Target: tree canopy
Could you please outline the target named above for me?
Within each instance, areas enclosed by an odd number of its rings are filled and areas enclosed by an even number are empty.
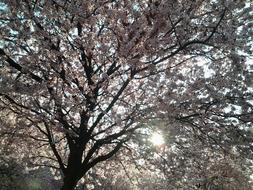
[[[220,174],[226,171],[237,172],[228,180],[242,178],[247,185],[242,168],[236,168],[240,159],[247,165],[252,157],[252,78],[252,64],[249,60],[252,53],[252,39],[253,11],[250,1],[217,0],[213,1],[199,0],[163,0],[159,1],[147,0],[103,0],[89,1],[49,0],[15,1],[4,0],[0,5],[0,43],[1,67],[0,74],[1,144],[7,145],[3,152],[8,151],[10,147],[21,153],[20,158],[28,157],[30,164],[41,166],[49,166],[57,170],[63,181],[61,190],[73,190],[83,177],[87,176],[104,161],[121,157],[127,162],[136,156],[135,160],[144,159],[168,177],[166,185],[159,189],[173,188],[203,188],[208,184],[229,189],[233,183],[221,184]],[[152,162],[152,145],[143,140],[152,131],[160,130],[165,138],[166,145],[162,157],[170,166]],[[185,164],[189,169],[179,168],[180,164]],[[196,165],[197,161],[201,162],[198,171]],[[199,183],[194,182],[206,178]],[[190,176],[197,175],[197,179]]]

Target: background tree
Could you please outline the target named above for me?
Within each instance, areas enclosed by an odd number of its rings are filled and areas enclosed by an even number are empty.
[[[3,1],[1,11],[1,47],[0,52],[2,64],[1,73],[1,109],[8,113],[13,113],[16,119],[15,128],[24,131],[23,135],[32,139],[40,149],[49,148],[50,152],[41,151],[40,156],[37,149],[35,153],[43,164],[49,159],[52,167],[59,168],[63,177],[63,183],[62,190],[73,190],[77,183],[88,171],[99,163],[113,157],[125,143],[132,138],[134,132],[150,119],[158,117],[165,117],[164,113],[174,113],[173,117],[190,126],[194,130],[196,124],[199,132],[204,127],[200,125],[204,119],[203,114],[194,113],[197,119],[192,122],[190,113],[199,111],[198,102],[188,105],[183,98],[193,99],[197,96],[200,102],[205,105],[207,110],[214,100],[210,98],[206,100],[206,96],[211,97],[216,89],[204,91],[196,95],[197,91],[184,86],[201,83],[194,76],[188,77],[182,74],[188,70],[192,71],[202,69],[198,64],[208,59],[211,69],[223,76],[224,71],[232,62],[239,66],[244,63],[243,53],[251,53],[252,29],[252,12],[249,1],[206,1],[202,0],[192,1],[130,1],[60,1],[56,0],[44,1]],[[218,113],[226,107],[214,106]],[[215,76],[219,85],[224,78]],[[209,137],[212,132],[208,126],[209,132],[203,133]],[[228,77],[233,78],[234,68]],[[173,102],[169,101],[168,97],[173,97]],[[180,91],[185,95],[181,96]]]

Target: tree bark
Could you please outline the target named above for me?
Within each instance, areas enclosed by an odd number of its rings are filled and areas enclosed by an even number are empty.
[[[78,179],[74,177],[76,176],[66,176],[65,178],[64,176],[63,186],[62,184],[61,190],[74,190],[77,184],[78,180]]]

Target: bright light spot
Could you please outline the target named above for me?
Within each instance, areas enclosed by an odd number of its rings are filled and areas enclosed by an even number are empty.
[[[154,133],[151,137],[150,141],[151,141],[154,145],[159,146],[163,144],[164,144],[164,139],[162,135],[158,133]]]

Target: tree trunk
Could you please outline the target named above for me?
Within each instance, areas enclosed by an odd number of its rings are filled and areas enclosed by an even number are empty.
[[[68,167],[67,167],[64,175],[63,184],[61,188],[61,190],[74,190],[78,182],[84,174],[81,170],[82,170],[81,164],[82,160],[83,149],[80,149],[77,145],[73,144],[71,144],[70,153],[68,159]]]
[[[77,179],[73,176],[68,176],[70,177],[66,176],[68,177],[64,177],[63,186],[62,184],[61,190],[74,190],[77,184],[78,180],[79,179]]]

